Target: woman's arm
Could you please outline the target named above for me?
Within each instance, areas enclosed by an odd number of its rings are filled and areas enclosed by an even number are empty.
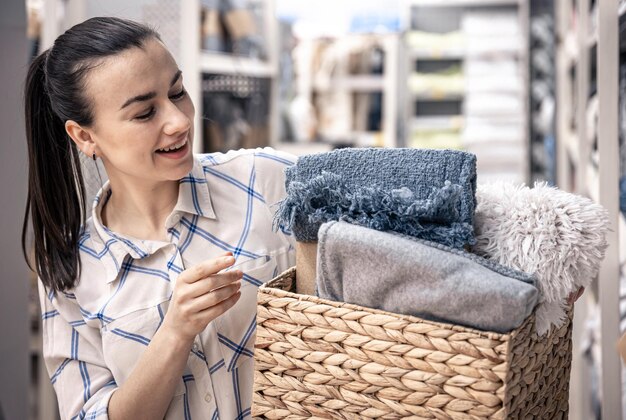
[[[179,275],[168,311],[162,325],[156,333],[127,380],[111,396],[108,406],[109,419],[155,419],[164,417],[178,382],[182,376],[194,339],[209,323],[232,307],[239,300],[242,272],[237,270],[216,274],[234,263],[234,258],[228,255],[212,259],[186,270]]]

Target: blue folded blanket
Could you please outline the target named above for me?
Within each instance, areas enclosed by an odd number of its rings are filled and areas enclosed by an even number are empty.
[[[341,220],[383,231],[393,231],[459,248],[473,243],[473,217],[475,205],[476,177],[476,156],[462,151],[414,149],[371,149],[342,149],[331,152],[300,157],[297,164],[286,169],[286,185],[287,195],[276,212],[275,225],[292,229],[297,240],[303,242],[316,242],[318,230],[322,223]]]
[[[317,264],[317,293],[322,298],[390,311],[396,313],[418,316],[430,320],[447,322],[490,331],[507,332],[519,326],[530,314],[537,303],[538,293],[534,277],[469,253],[441,245],[394,233],[382,232],[343,222],[329,222],[321,226],[319,233]]]

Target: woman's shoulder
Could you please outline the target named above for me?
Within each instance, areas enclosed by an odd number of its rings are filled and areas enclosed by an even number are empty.
[[[110,245],[104,239],[99,236],[93,217],[89,217],[84,224],[81,229],[77,245],[78,247],[79,257],[82,267],[86,265],[91,267],[91,263],[96,259],[98,267],[103,264],[103,258],[110,250]]]
[[[207,167],[226,164],[242,158],[245,159],[250,159],[255,161],[272,160],[288,165],[294,164],[297,159],[295,156],[288,153],[277,150],[271,147],[261,147],[257,148],[232,150],[225,152],[218,152],[202,154],[196,154],[195,157],[203,167]]]

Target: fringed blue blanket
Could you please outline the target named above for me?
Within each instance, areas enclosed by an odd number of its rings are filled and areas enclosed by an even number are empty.
[[[316,242],[320,224],[330,221],[344,221],[382,231],[393,231],[458,248],[474,243],[473,234],[473,217],[475,205],[476,175],[476,155],[460,151],[413,149],[342,149],[331,152],[300,157],[297,164],[286,169],[286,182],[287,196],[281,203],[276,215],[275,224],[290,228],[299,242]]]

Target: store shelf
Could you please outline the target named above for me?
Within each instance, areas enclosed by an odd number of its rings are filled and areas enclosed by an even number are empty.
[[[435,92],[426,94],[424,93],[408,93],[414,100],[421,101],[462,101],[464,98],[464,94],[460,93],[453,93]]]
[[[453,116],[445,116],[423,117],[418,117],[412,118],[409,122],[410,130],[412,131],[419,130],[417,131],[452,130],[459,130],[463,128],[464,120],[463,116],[459,115]]]
[[[369,131],[352,131],[346,136],[339,138],[326,138],[321,141],[321,143],[333,146],[342,146],[349,144],[353,147],[385,147],[385,141],[383,132],[375,131],[367,132]]]
[[[423,50],[416,49],[408,51],[409,57],[414,60],[418,59],[423,60],[463,60],[466,55],[464,49],[444,50]]]
[[[320,153],[327,152],[333,150],[333,146],[331,144],[319,142],[286,142],[282,141],[284,142],[279,142],[274,146],[276,150],[282,151],[288,153],[298,156]]]
[[[432,142],[433,147],[448,146],[453,135],[458,134],[460,149],[468,146],[462,141],[468,134],[465,125],[471,123],[467,118],[456,118],[460,114],[480,119],[481,123],[474,121],[473,127],[480,126],[487,117],[496,125],[504,123],[504,113],[475,111],[472,107],[479,99],[483,100],[490,94],[504,94],[513,101],[519,99],[519,104],[526,103],[528,87],[528,46],[525,40],[528,33],[528,2],[524,0],[407,0],[405,16],[411,17],[406,20],[405,54],[408,90],[403,93],[405,101],[405,136],[408,147],[415,138],[419,145]],[[504,21],[507,26],[507,34],[519,36],[519,47],[510,48],[506,42],[489,44],[482,42],[487,38],[496,40],[499,34],[492,31]],[[509,70],[520,78],[519,89],[512,93],[510,84],[491,84],[486,82],[492,74],[500,76],[504,73],[508,76]],[[519,154],[526,155],[530,146],[527,140],[528,129],[524,126],[519,137],[523,151]],[[528,121],[528,108],[520,105],[515,115],[523,114],[524,121]],[[530,166],[519,169],[522,173],[518,179],[528,180]],[[501,56],[510,59],[505,66],[497,68]],[[484,77],[473,85],[469,78],[482,76]],[[437,28],[435,19],[447,22]],[[469,75],[462,72],[465,67]],[[494,53],[493,48],[502,53]],[[417,75],[424,77],[412,79]],[[432,117],[441,117],[437,121]]]
[[[413,6],[444,7],[468,7],[491,6],[519,5],[519,0],[410,0],[410,4]]]
[[[200,55],[200,70],[204,73],[238,75],[253,77],[261,77],[270,78],[277,75],[277,71],[275,67],[269,63],[261,60],[225,54],[202,52]]]
[[[326,83],[318,81],[315,82],[314,87],[315,90],[324,92],[340,90],[341,91],[366,92],[383,92],[385,80],[382,75],[352,75],[354,76],[334,78]]]

